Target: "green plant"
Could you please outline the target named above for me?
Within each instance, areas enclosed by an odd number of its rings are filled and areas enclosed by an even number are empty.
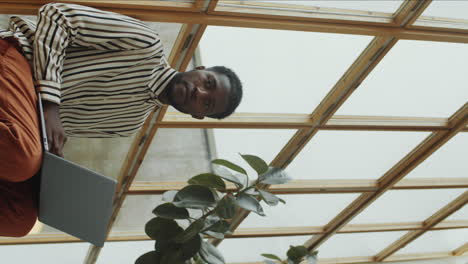
[[[286,260],[282,260],[277,256],[273,254],[262,254],[262,256],[266,258],[275,260],[275,261],[270,260],[265,260],[263,261],[267,264],[277,264],[276,260],[283,264],[299,264],[303,262],[304,260],[308,264],[316,264],[317,262],[317,255],[318,251],[310,252],[308,251],[306,247],[302,246],[290,246],[289,250],[287,252],[287,256]]]
[[[273,194],[268,192],[265,188],[270,184],[283,184],[291,180],[282,169],[269,167],[265,161],[255,155],[240,155],[255,170],[258,175],[256,180],[250,182],[248,173],[241,167],[227,160],[219,159],[212,161],[218,168],[217,173],[206,173],[197,175],[188,180],[188,185],[178,191],[169,191],[163,194],[163,200],[167,202],[158,206],[152,211],[156,216],[146,224],[145,231],[148,236],[156,241],[154,250],[141,256],[136,260],[136,264],[176,264],[197,263],[220,264],[225,263],[223,256],[216,248],[204,240],[203,237],[221,239],[232,231],[230,222],[239,208],[254,212],[260,215],[265,216],[260,200],[271,206],[275,206],[280,202],[285,203],[285,201]],[[232,182],[236,188],[227,190],[225,181]],[[188,227],[184,229],[178,224],[182,221],[188,221]]]

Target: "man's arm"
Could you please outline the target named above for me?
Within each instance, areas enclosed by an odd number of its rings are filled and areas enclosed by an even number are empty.
[[[59,117],[59,108],[61,95],[62,71],[66,48],[74,44],[101,50],[131,50],[142,49],[152,46],[160,41],[157,34],[140,21],[123,15],[78,5],[53,3],[45,5],[39,10],[38,21],[34,44],[34,75],[36,82],[36,86],[44,103],[44,112],[46,123],[46,128],[50,145],[50,151],[62,156],[62,149],[67,139]]]

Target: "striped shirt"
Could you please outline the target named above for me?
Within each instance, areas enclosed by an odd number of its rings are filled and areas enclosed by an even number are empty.
[[[60,117],[67,135],[78,137],[108,137],[129,136],[140,128],[151,111],[163,105],[157,98],[177,72],[169,66],[163,52],[163,48],[159,35],[142,22],[129,17],[84,6],[69,4],[47,4],[39,10],[37,24],[21,17],[11,17],[9,30],[0,30],[0,38],[13,37],[17,39],[25,56],[30,63],[34,74],[33,79],[42,99],[60,104]]]

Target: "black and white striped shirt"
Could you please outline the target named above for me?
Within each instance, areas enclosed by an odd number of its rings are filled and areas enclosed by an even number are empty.
[[[0,30],[0,38],[15,37],[19,42],[25,56],[30,63],[33,70],[36,87],[40,92],[42,99],[60,104],[60,117],[67,135],[79,137],[108,137],[129,136],[141,127],[151,110],[163,105],[157,98],[177,72],[169,66],[163,52],[163,48],[159,35],[142,22],[129,17],[84,6],[69,4],[47,4],[39,10],[37,25],[35,23],[19,17],[11,17],[9,30]]]

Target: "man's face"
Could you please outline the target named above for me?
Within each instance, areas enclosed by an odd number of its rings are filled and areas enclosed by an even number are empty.
[[[181,112],[192,115],[193,118],[202,119],[207,116],[224,112],[228,105],[229,96],[231,88],[229,80],[226,75],[204,69],[204,67],[198,67],[197,70],[181,73],[176,78],[172,87],[168,94],[168,97],[171,105]]]

